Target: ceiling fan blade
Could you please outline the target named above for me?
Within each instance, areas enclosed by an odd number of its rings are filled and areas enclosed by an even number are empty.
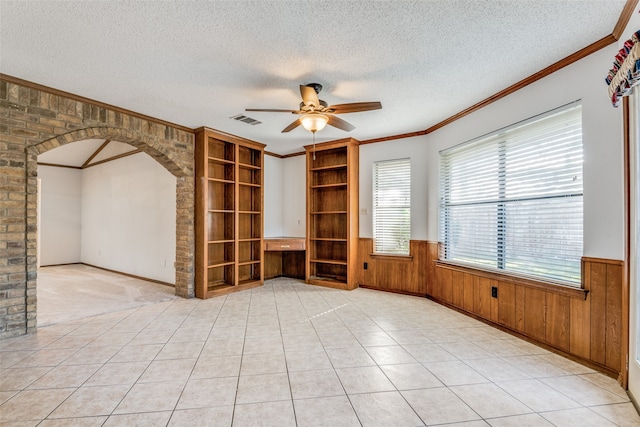
[[[333,105],[329,106],[328,109],[335,114],[340,114],[357,112],[375,110],[383,108],[380,102],[359,102],[357,103],[353,103]]]
[[[300,91],[301,95],[304,105],[308,106],[312,105],[318,107],[320,104],[317,94],[314,88],[308,86],[300,85]]]
[[[297,119],[281,131],[281,133],[284,133],[289,132],[299,126],[300,126],[301,123],[299,119]]]
[[[335,116],[331,115],[327,115],[329,119],[327,123],[327,124],[337,128],[348,132],[356,128],[355,127],[355,126]]]
[[[267,112],[280,112],[295,113],[301,113],[297,110],[279,109],[255,109],[247,108],[249,109],[245,109],[245,111]]]

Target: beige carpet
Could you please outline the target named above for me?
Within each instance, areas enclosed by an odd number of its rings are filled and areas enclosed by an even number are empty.
[[[59,266],[43,267],[38,270],[37,287],[37,313],[38,327],[46,326],[123,310],[174,299],[174,288],[98,269],[80,264]]]

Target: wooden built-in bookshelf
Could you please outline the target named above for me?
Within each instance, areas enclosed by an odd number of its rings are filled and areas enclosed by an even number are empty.
[[[196,132],[195,167],[196,183],[195,218],[196,248],[195,293],[198,298],[205,298],[262,285],[264,268],[262,256],[263,234],[263,167],[264,145],[258,143],[200,127]]]
[[[307,179],[307,242],[306,265],[306,283],[343,289],[353,289],[357,287],[356,272],[358,237],[358,141],[350,138],[306,147]]]

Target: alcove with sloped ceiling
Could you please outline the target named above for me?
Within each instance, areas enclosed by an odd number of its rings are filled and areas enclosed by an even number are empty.
[[[46,277],[44,266],[79,265],[96,267],[167,285],[175,285],[176,223],[176,178],[154,159],[133,146],[120,142],[102,139],[89,139],[68,144],[38,155],[38,192],[39,196],[38,257],[41,278]],[[74,275],[74,269],[65,269],[64,274]],[[174,294],[173,289],[167,289],[167,294]],[[47,300],[39,297],[43,305]]]

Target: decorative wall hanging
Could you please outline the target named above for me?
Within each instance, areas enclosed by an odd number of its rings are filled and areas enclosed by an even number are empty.
[[[640,30],[633,34],[631,38],[625,42],[622,48],[614,58],[613,67],[609,72],[605,80],[608,85],[608,93],[614,108],[619,105],[623,97],[629,95],[632,88],[640,82]]]

